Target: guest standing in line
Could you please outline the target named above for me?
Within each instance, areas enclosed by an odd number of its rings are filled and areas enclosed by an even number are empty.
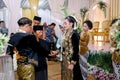
[[[48,80],[48,75],[47,66],[46,57],[49,57],[47,56],[38,56],[38,66],[35,67],[35,80]],[[50,50],[49,43],[42,39],[41,36],[43,36],[43,26],[41,25],[36,25],[38,26],[33,26],[33,32],[36,37],[37,40],[39,44],[45,48],[45,49],[49,51]],[[38,54],[44,54],[46,53],[41,50],[42,51]]]
[[[41,17],[37,16],[34,16],[33,20],[33,24],[32,25],[34,26],[41,25]]]
[[[0,27],[0,32],[3,34],[8,35],[8,28],[6,28],[5,21],[0,21],[0,25],[1,29]]]
[[[41,17],[38,16],[34,16],[33,21],[33,26],[37,26],[41,25]],[[46,37],[45,28],[43,28],[43,35],[41,36],[43,40],[44,39],[45,41]],[[47,25],[45,24],[44,24],[45,26]],[[31,31],[32,31],[32,30],[31,29]]]
[[[55,23],[51,23],[46,30],[46,41],[48,41],[51,45],[51,49],[55,50],[56,48],[56,44],[58,37],[56,36],[54,28],[55,28],[56,24]]]
[[[79,40],[80,44],[80,50],[79,54],[80,52],[79,57],[79,63],[82,75],[83,79],[86,80],[88,75],[88,69],[89,65],[88,67],[87,59],[89,55],[88,53],[89,53],[88,45],[90,38],[89,30],[92,29],[93,26],[91,21],[89,20],[87,20],[83,22],[83,29],[81,33],[80,34],[80,42]]]
[[[60,61],[62,61],[62,37],[65,31],[64,26],[63,24],[60,24],[59,27],[61,31],[60,36],[57,41],[56,46],[59,51],[60,49],[60,53],[57,55],[57,59]]]
[[[55,30],[54,29],[56,25],[55,23],[51,23],[46,30],[46,41],[50,43],[50,49],[52,50],[56,50],[56,43],[58,38],[55,33]],[[48,60],[51,61],[51,60],[56,61],[56,56],[52,57],[48,57]]]

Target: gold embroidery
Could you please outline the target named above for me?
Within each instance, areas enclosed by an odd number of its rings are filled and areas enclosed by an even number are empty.
[[[69,64],[73,54],[73,48],[72,44],[71,39],[73,32],[73,30],[69,31],[71,32],[66,32],[64,36],[63,35],[63,40],[62,45],[65,50],[64,52],[63,50],[63,55],[65,55],[67,59],[67,61]]]
[[[38,65],[38,61],[37,61],[33,59],[29,59],[28,63],[29,62],[34,64],[37,65]]]

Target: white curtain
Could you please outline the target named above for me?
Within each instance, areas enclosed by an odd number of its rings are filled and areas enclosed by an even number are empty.
[[[42,18],[41,23],[43,24],[45,22],[48,24],[46,25],[50,24],[50,10],[46,9],[47,10],[39,9],[38,10],[38,16],[40,16]]]
[[[49,6],[50,4],[51,13],[50,18],[50,22],[52,22],[56,23],[55,31],[58,37],[60,36],[60,30],[58,25],[63,22],[64,18],[63,12],[61,10],[61,6],[63,6],[65,0],[48,0]]]
[[[51,14],[51,21],[56,21],[58,23],[59,20],[63,19],[63,15],[61,10],[61,6],[63,6],[64,2],[64,0],[56,0],[58,1],[54,0],[48,0],[49,6],[50,4]]]
[[[42,18],[41,23],[43,24],[45,22],[48,24],[50,24],[50,22],[51,10],[49,5],[48,0],[39,0],[38,9],[38,16],[40,16]]]
[[[69,0],[68,7],[70,14],[75,14],[75,15],[79,20],[80,16],[80,9],[85,7],[88,8],[89,8],[89,0],[74,0],[76,1],[72,0]]]
[[[3,0],[7,8],[9,13],[7,19],[8,17],[8,22],[6,24],[8,25],[9,33],[9,34],[13,32],[14,34],[18,28],[17,22],[18,20],[21,16],[21,11],[22,13],[20,6],[21,0]]]

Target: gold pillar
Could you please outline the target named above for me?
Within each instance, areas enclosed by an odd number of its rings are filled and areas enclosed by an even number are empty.
[[[30,4],[31,12],[31,17],[33,20],[33,17],[38,15],[38,1],[40,0],[29,0]]]
[[[118,0],[115,0],[115,5],[116,3],[115,8],[115,17],[118,17]]]
[[[31,9],[29,9],[23,8],[22,11],[22,16],[25,17],[32,19],[31,18]]]
[[[38,4],[39,0],[29,0],[30,6],[30,8],[26,9],[22,9],[22,15],[23,17],[27,17],[31,19],[32,21],[33,19],[33,17],[38,15]]]
[[[120,0],[118,0],[118,15],[120,19]]]

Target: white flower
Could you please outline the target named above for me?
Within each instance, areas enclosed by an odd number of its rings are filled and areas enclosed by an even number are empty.
[[[9,42],[9,37],[4,34],[0,33],[0,53],[2,53],[7,49],[5,49],[7,45],[8,40]]]

